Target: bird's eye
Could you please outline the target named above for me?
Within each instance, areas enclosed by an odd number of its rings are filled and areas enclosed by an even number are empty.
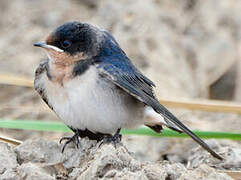
[[[72,43],[68,40],[64,40],[61,44],[64,49],[65,47],[65,49],[71,46]]]

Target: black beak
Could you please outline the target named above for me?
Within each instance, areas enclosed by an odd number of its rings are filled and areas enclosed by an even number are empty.
[[[46,47],[46,43],[44,42],[39,42],[32,44],[37,47],[40,47],[45,48]]]

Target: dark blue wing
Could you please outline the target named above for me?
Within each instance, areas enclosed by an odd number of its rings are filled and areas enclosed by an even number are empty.
[[[95,60],[96,65],[101,75],[108,79],[121,88],[145,104],[152,107],[155,111],[163,116],[167,122],[175,125],[182,130],[209,152],[215,157],[219,159],[223,159],[219,155],[212,151],[210,147],[198,137],[181,122],[169,111],[162,105],[159,102],[155,97],[153,90],[154,83],[146,77],[138,70],[134,66],[123,51],[121,49],[114,39],[110,34],[107,34],[108,37],[99,55]]]
[[[95,60],[97,67],[101,72],[101,73],[121,87],[144,103],[148,105],[151,105],[147,103],[149,98],[151,98],[155,99],[155,96],[153,92],[153,86],[155,86],[153,82],[146,77],[138,70],[135,67],[131,62],[126,55],[121,49],[117,43],[110,34],[106,34],[108,35],[108,40],[104,45],[99,55]]]

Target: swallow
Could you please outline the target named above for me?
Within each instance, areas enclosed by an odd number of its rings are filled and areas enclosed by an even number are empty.
[[[218,159],[222,160],[222,157],[215,152],[180,121],[167,109],[159,103],[153,91],[155,84],[138,70],[132,63],[115,39],[109,32],[87,23],[83,23],[74,21],[76,22],[68,22],[58,27],[42,42],[35,43],[34,46],[43,48],[46,52],[48,57],[45,61],[41,62],[35,73],[35,78],[34,85],[35,89],[46,103],[57,115],[75,134],[71,137],[65,137],[61,138],[60,143],[65,140],[65,143],[62,148],[62,153],[67,144],[73,142],[78,148],[79,142],[79,138],[87,137],[91,140],[116,143],[121,141],[120,129],[125,128],[133,128],[144,124],[160,134],[163,125],[181,133],[182,132],[187,134],[213,156]],[[149,120],[145,116],[146,111],[152,111],[163,117],[158,120]]]

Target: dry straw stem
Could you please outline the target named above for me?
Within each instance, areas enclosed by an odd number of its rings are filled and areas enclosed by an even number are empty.
[[[160,103],[168,107],[173,108],[182,108],[192,110],[196,110],[213,112],[217,112],[236,113],[241,114],[241,104],[239,103],[232,102],[228,101],[207,100],[197,99],[189,99],[191,100],[185,99],[172,100],[168,99],[162,99],[161,98]]]
[[[177,99],[173,100],[169,99],[160,99],[160,103],[170,108],[180,108],[192,110],[197,110],[214,112],[218,112],[235,113],[241,114],[241,104],[239,103],[232,102],[226,101],[203,100],[183,99]],[[33,87],[33,80],[25,77],[21,77],[16,75],[4,74],[0,74],[0,84],[13,85],[25,87]]]
[[[221,173],[225,173],[231,177],[235,180],[241,180],[241,171],[233,171],[223,170],[218,171]]]
[[[28,78],[15,75],[7,74],[0,74],[0,84],[12,85],[26,87],[33,87],[33,80],[32,80]]]
[[[22,143],[23,142],[12,138],[11,138],[0,135],[0,141],[1,141],[14,145],[18,145]]]

